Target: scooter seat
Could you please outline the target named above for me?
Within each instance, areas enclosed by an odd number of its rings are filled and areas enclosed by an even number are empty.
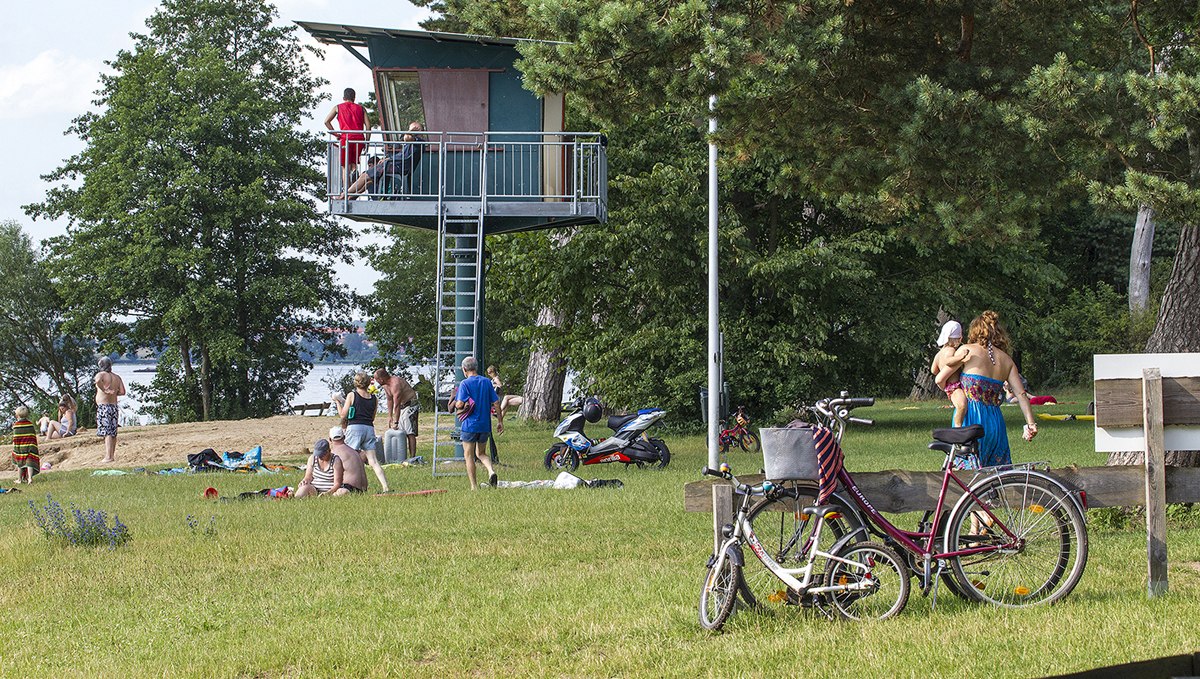
[[[627,423],[637,418],[639,414],[616,415],[610,416],[607,421],[608,427],[614,431],[618,431],[623,426]]]

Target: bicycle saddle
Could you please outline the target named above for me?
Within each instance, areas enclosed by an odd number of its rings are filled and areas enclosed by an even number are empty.
[[[831,512],[838,511],[838,506],[831,504],[827,504],[825,505],[805,507],[801,509],[801,514],[816,516],[823,516]]]
[[[980,425],[970,425],[965,427],[955,428],[948,428],[934,429],[931,436],[937,441],[952,444],[966,444],[978,440],[984,436],[984,428]]]

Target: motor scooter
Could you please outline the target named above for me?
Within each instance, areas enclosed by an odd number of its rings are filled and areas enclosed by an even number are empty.
[[[666,415],[666,411],[658,408],[642,409],[635,413],[609,416],[607,423],[613,434],[609,438],[593,441],[584,432],[585,424],[599,422],[603,405],[594,397],[576,399],[571,405],[571,411],[555,430],[554,435],[561,440],[546,451],[544,462],[546,469],[574,471],[582,464],[587,465],[616,462],[636,465],[640,468],[664,469],[670,463],[670,451],[662,439],[649,437],[645,432]]]

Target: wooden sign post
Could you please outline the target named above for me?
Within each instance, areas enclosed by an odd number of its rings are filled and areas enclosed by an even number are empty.
[[[1200,354],[1095,355],[1096,451],[1103,452],[1144,451],[1145,505],[1147,527],[1148,593],[1151,598],[1168,592],[1166,528],[1167,478],[1165,466],[1165,450],[1200,450]]]
[[[1148,541],[1148,594],[1152,597],[1166,593],[1168,589],[1166,531],[1165,457],[1161,370],[1157,368],[1145,368],[1143,372],[1142,386],[1143,392],[1143,424],[1145,438],[1146,502],[1145,506]]]

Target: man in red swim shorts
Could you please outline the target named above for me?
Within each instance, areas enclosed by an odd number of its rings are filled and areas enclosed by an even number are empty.
[[[339,135],[339,163],[342,169],[341,180],[338,188],[343,187],[356,176],[360,157],[366,149],[367,137],[363,131],[368,129],[366,109],[355,102],[356,92],[351,87],[344,90],[343,102],[334,107],[327,116],[324,123],[328,130],[334,130],[332,123],[336,117],[339,130],[354,130]],[[348,167],[350,172],[349,176],[345,173]]]

